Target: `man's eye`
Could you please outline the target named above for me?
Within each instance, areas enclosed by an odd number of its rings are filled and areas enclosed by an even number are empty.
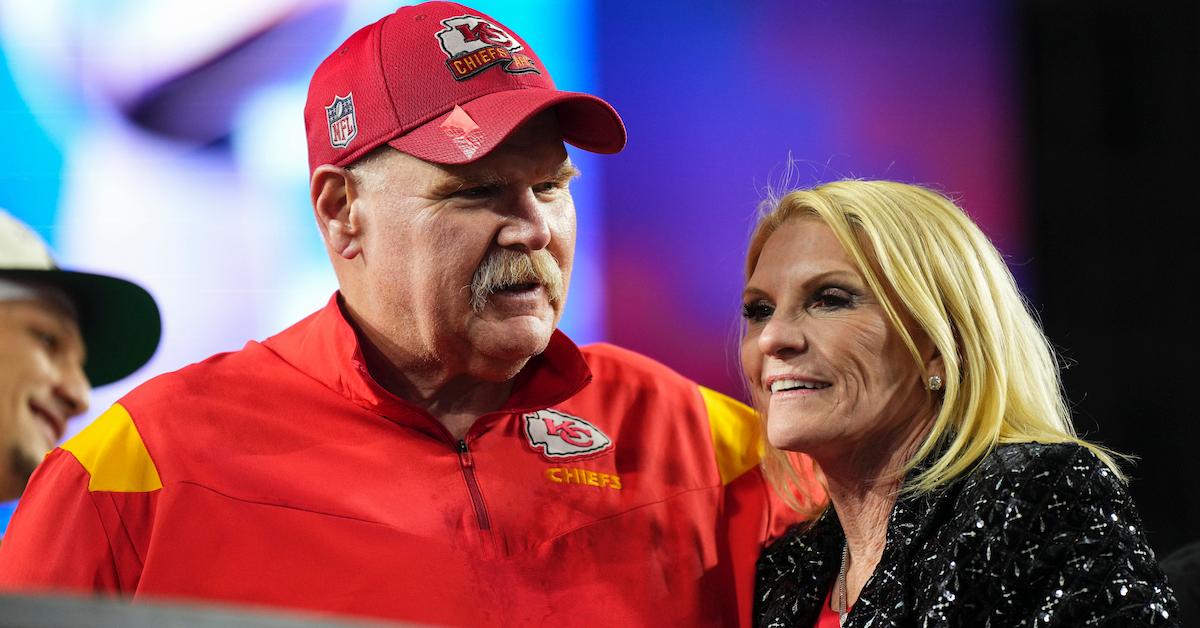
[[[559,189],[566,187],[566,183],[559,181],[547,181],[534,185],[532,188],[534,192],[539,194],[552,192]]]
[[[747,303],[742,306],[742,315],[748,322],[761,322],[766,320],[772,315],[774,310],[773,306],[761,301]]]
[[[56,353],[61,346],[61,342],[57,334],[40,329],[34,328],[29,331],[40,344],[52,353]]]
[[[461,188],[453,194],[454,197],[472,199],[488,198],[494,194],[496,189],[494,186],[475,186]]]
[[[818,309],[842,309],[854,306],[854,295],[848,291],[840,288],[823,288],[814,295],[811,301],[811,306]]]

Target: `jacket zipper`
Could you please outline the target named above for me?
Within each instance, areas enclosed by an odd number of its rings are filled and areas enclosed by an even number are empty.
[[[460,439],[457,444],[460,463],[467,483],[468,489],[481,531],[490,531],[490,521],[477,480],[473,459],[465,439]]]

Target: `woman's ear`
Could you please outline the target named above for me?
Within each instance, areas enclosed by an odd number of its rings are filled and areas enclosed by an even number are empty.
[[[358,194],[358,182],[353,173],[342,167],[326,164],[318,167],[312,175],[310,193],[316,219],[323,238],[328,248],[334,253],[346,259],[354,259],[361,251],[361,222],[358,208],[354,202]]]
[[[944,379],[945,379],[945,369],[943,360],[939,351],[934,349],[933,354],[925,363],[924,372],[926,377],[936,375]]]
[[[935,348],[930,358],[925,361],[922,373],[923,385],[926,389],[934,391],[940,391],[944,387],[945,381],[945,371],[944,362],[939,351]]]

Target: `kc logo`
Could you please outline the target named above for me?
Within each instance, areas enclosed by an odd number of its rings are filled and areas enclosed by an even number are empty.
[[[548,409],[524,415],[526,436],[531,447],[548,459],[555,460],[567,458],[591,457],[612,448],[612,440],[598,428],[585,420],[552,409]]]
[[[465,15],[441,20],[445,29],[436,33],[442,50],[449,58],[446,63],[456,80],[464,80],[498,64],[506,72],[515,74],[529,72],[540,73],[529,56],[521,53],[523,47],[517,39],[494,24],[477,16]]]
[[[507,33],[487,21],[471,16],[463,16],[458,18],[451,18],[443,22],[443,24],[456,30],[464,45],[481,40],[484,44],[506,48],[511,52],[521,51],[522,46]]]

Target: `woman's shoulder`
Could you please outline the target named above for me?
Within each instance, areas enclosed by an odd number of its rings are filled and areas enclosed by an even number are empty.
[[[999,445],[979,462],[975,469],[963,479],[963,495],[969,498],[981,493],[996,499],[1015,498],[1033,499],[1042,502],[1051,497],[1057,497],[1067,502],[1088,499],[1114,499],[1123,498],[1125,491],[1124,483],[1116,473],[1089,448],[1073,442],[1053,443],[1020,442]]]
[[[955,496],[953,524],[944,527],[932,544],[949,552],[955,570],[931,572],[932,581],[944,588],[947,582],[942,576],[952,572],[961,588],[963,612],[981,609],[994,616],[1025,617],[1032,611],[1067,625],[1173,625],[1174,601],[1145,538],[1140,519],[1120,477],[1090,449],[1077,443],[1017,443],[1000,445],[961,480]]]
[[[979,468],[1009,473],[1038,472],[1075,466],[1081,466],[1090,469],[1107,468],[1104,462],[1089,448],[1074,442],[1049,443],[1033,442],[1001,443],[980,461]]]
[[[1025,442],[1000,445],[981,460],[972,471],[957,482],[954,510],[959,521],[981,530],[998,526],[1010,532],[1025,530],[1041,536],[1054,531],[1082,530],[1113,513],[1127,511],[1132,507],[1123,480],[1102,460],[1088,448],[1075,443],[1045,443]]]

